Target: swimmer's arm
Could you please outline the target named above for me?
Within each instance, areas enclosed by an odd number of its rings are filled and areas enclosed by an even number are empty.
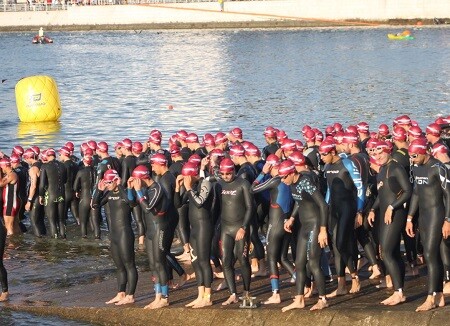
[[[242,186],[243,188],[243,192],[246,210],[242,226],[245,230],[249,226],[254,210],[253,204],[254,200],[253,197],[250,192],[250,186],[248,182]]]
[[[210,194],[212,187],[211,183],[205,180],[204,179],[201,185],[201,189],[199,193],[193,190],[188,191],[191,197],[191,199],[197,208],[201,208],[208,198]]]

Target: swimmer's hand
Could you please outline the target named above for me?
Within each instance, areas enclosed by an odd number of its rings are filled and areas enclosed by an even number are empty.
[[[262,171],[264,174],[268,174],[270,171],[272,167],[272,164],[268,162],[266,162],[263,167]]]
[[[236,241],[242,240],[244,238],[245,234],[245,229],[241,227],[237,232],[235,238]]]
[[[375,220],[375,213],[374,211],[370,211],[367,218],[368,222],[371,227],[373,227],[373,224]]]
[[[408,215],[407,218],[407,221],[405,230],[408,235],[408,236],[413,237],[415,236],[415,234],[413,230],[413,224],[411,220],[412,218],[413,217]],[[408,220],[409,218],[410,220],[409,222]]]
[[[285,221],[284,226],[284,230],[289,233],[292,233],[292,226],[294,222],[294,217],[290,217],[289,219]]]
[[[181,174],[179,175],[178,175],[176,179],[175,190],[176,192],[180,192],[180,189],[183,184],[184,180],[184,178]]]
[[[142,180],[140,179],[134,178],[132,184],[133,188],[137,191],[141,190],[142,186]]]
[[[127,188],[131,189],[132,187],[133,189],[133,182],[134,178],[132,177],[130,177],[127,181]]]
[[[450,237],[450,222],[446,221],[445,221],[443,225],[442,230],[443,238],[446,239]]]
[[[328,242],[328,236],[325,227],[321,227],[320,230],[318,237],[318,242],[321,248],[323,248],[327,246]]]
[[[98,183],[97,187],[100,191],[104,191],[106,188],[106,186],[103,180],[100,180]]]

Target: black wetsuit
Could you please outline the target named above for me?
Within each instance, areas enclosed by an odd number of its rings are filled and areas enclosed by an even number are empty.
[[[169,202],[162,186],[158,182],[154,182],[148,188],[137,192],[139,202],[144,211],[144,223],[146,230],[146,245],[150,268],[156,277],[155,288],[155,293],[162,293],[166,298],[168,294],[168,290],[167,255],[170,249],[171,243],[169,236],[170,221],[166,214],[169,207]]]
[[[19,221],[21,221],[26,218],[24,214],[25,210],[25,206],[27,202],[27,188],[28,168],[28,164],[26,167],[22,165],[19,165],[18,167],[13,170],[17,174],[18,178],[18,196],[20,201],[19,206],[18,215]]]
[[[182,157],[184,161],[188,161],[189,157],[194,153],[187,147],[182,147],[180,150],[180,154]]]
[[[76,163],[69,159],[63,162],[64,166],[66,167],[67,177],[67,181],[65,185],[65,209],[64,211],[66,221],[67,219],[68,215],[68,211],[70,207],[70,209],[74,218],[78,221],[79,220],[78,211],[78,201],[74,193],[73,188],[74,181],[79,167]]]
[[[395,291],[404,288],[405,267],[400,250],[400,241],[402,232],[405,228],[407,211],[404,205],[410,199],[412,192],[412,188],[407,174],[403,167],[396,161],[392,160],[385,165],[381,167],[377,177],[378,196],[372,208],[380,210],[379,220],[377,224],[381,250],[381,255],[388,274],[391,276]],[[390,204],[393,208],[392,217],[392,223],[388,225],[384,221],[385,212]]]
[[[318,235],[321,227],[327,227],[328,208],[320,191],[318,182],[316,177],[311,174],[314,172],[307,172],[301,174],[298,180],[290,186],[295,203],[291,216],[299,216],[299,227],[297,244],[296,271],[296,280],[297,294],[303,295],[307,273],[306,268],[308,267],[312,274],[317,285],[320,297],[325,295],[325,285],[324,276],[320,266],[320,261],[322,250],[318,242]]]
[[[109,208],[107,212],[109,223],[110,232],[111,252],[112,257],[117,268],[118,292],[124,292],[128,295],[134,295],[138,279],[138,274],[135,263],[134,240],[134,236],[131,224],[131,208],[134,204],[134,199],[130,190],[126,191],[123,187],[119,185],[116,191],[97,192],[93,200],[95,206],[102,206],[106,204]]]
[[[4,254],[6,241],[7,232],[4,223],[3,218],[0,218],[0,283],[2,291],[3,292],[8,292],[8,287],[7,272],[4,266],[3,261]]]
[[[267,145],[263,148],[262,153],[262,158],[265,159],[271,154],[275,154],[276,152],[280,147],[278,143],[277,142],[273,142],[273,143]]]
[[[39,202],[39,191],[40,177],[36,176],[36,188],[34,197],[29,199],[31,199],[31,206],[29,216],[34,235],[38,237],[41,237],[46,234],[46,229],[44,221],[44,207]],[[42,165],[42,161],[37,161],[32,164],[30,168],[32,167],[36,167],[40,170]]]
[[[281,181],[281,177],[277,176],[264,181],[266,175],[261,173],[254,182],[251,187],[252,193],[257,193],[268,190],[270,191],[270,200],[269,219],[266,237],[267,260],[269,265],[269,271],[273,292],[278,292],[279,288],[278,280],[279,278],[279,270],[277,264],[281,263],[284,268],[289,272],[291,276],[294,274],[294,266],[290,261],[282,259],[284,257],[282,254],[283,244],[287,235],[284,229],[284,223],[285,219],[289,218],[293,202],[290,187]]]
[[[356,272],[353,256],[354,258],[355,238],[354,225],[357,211],[362,211],[364,203],[365,194],[359,172],[353,162],[347,158],[342,158],[335,163],[326,165],[324,173],[326,178],[328,187],[327,189],[326,200],[329,205],[329,229],[332,235],[333,248],[335,256],[335,265],[337,277],[345,277],[345,265],[349,268],[350,273]]]
[[[309,164],[306,164],[312,169],[319,171],[321,171],[321,165],[320,167],[321,160],[317,144],[309,147],[305,149],[303,153]]]
[[[193,187],[191,191],[185,191],[183,197],[180,196],[180,192],[175,192],[175,204],[178,208],[188,201],[189,209],[189,220],[191,227],[190,245],[191,249],[190,254],[195,273],[198,286],[204,286],[210,289],[213,277],[210,261],[211,243],[213,232],[213,227],[211,213],[214,198],[213,187],[210,181],[200,179]]]
[[[93,166],[85,166],[78,171],[76,176],[74,182],[73,188],[74,192],[78,193],[79,201],[78,200],[79,205],[78,212],[79,210],[79,215],[81,231],[81,236],[86,238],[87,234],[87,227],[89,221],[93,227],[94,237],[98,239],[100,238],[100,227],[98,219],[94,218],[93,212],[90,205],[91,205],[92,191],[95,180],[95,174]]]
[[[428,273],[428,295],[431,295],[435,292],[443,292],[443,264],[439,249],[442,239],[442,228],[444,221],[444,217],[450,217],[450,183],[446,166],[430,156],[428,160],[425,164],[418,166],[413,166],[414,184],[413,196],[412,194],[408,215],[413,216],[415,212],[419,209],[419,230],[424,252],[424,258],[427,263]]]
[[[236,294],[235,274],[234,267],[235,259],[239,260],[243,279],[244,291],[250,291],[251,271],[248,257],[249,245],[249,229],[254,209],[254,201],[250,192],[250,184],[245,180],[241,178],[236,178],[230,182],[226,182],[220,179],[218,182],[221,188],[221,242],[223,257],[223,272],[231,294]],[[235,239],[237,233],[240,228],[245,228],[245,237],[237,242]]]
[[[39,196],[44,198],[44,204],[45,212],[49,222],[51,237],[58,237],[58,226],[59,228],[59,236],[65,239],[66,233],[65,229],[66,227],[66,223],[64,211],[65,207],[65,184],[67,181],[67,174],[66,169],[63,163],[56,160],[53,160],[46,163],[42,164],[40,173]]]

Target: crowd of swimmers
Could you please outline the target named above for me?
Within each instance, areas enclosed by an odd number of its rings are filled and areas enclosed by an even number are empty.
[[[296,294],[292,303],[284,307],[282,311],[305,307],[305,299],[318,292],[318,300],[310,309],[317,310],[328,307],[329,298],[359,292],[361,285],[358,274],[358,263],[366,258],[371,280],[385,275],[381,286],[391,288],[393,293],[380,304],[396,305],[405,301],[404,284],[406,272],[417,274],[417,265],[425,263],[427,267],[427,298],[415,311],[425,311],[445,305],[444,294],[450,292],[450,196],[449,159],[450,117],[440,117],[423,130],[405,114],[395,119],[391,128],[384,123],[372,132],[364,121],[344,128],[337,122],[321,131],[306,124],[295,141],[282,130],[269,126],[262,132],[267,144],[262,150],[246,139],[240,127],[225,133],[205,134],[200,142],[197,134],[181,130],[170,137],[168,149],[162,148],[162,131],[152,129],[146,142],[133,142],[127,138],[115,144],[113,156],[107,143],[91,140],[81,145],[79,158],[74,153],[76,148],[70,141],[57,150],[15,146],[10,157],[1,151],[2,223],[0,230],[0,277],[2,289],[0,301],[8,300],[7,274],[3,264],[6,236],[24,231],[23,220],[28,217],[35,237],[65,238],[68,210],[78,223],[81,237],[86,238],[90,229],[95,239],[100,239],[104,211],[109,232],[111,255],[117,268],[118,293],[106,304],[133,304],[138,277],[135,261],[135,241],[147,251],[156,298],[144,308],[158,309],[169,305],[169,289],[173,283],[173,270],[179,275],[181,284],[194,277],[185,272],[179,261],[187,258],[192,262],[199,294],[187,307],[200,308],[212,305],[212,283],[214,275],[225,278],[218,288],[228,288],[230,295],[222,305],[238,303],[235,263],[239,261],[240,279],[243,284],[242,298],[251,300],[251,276],[269,276],[272,294],[263,304],[280,304],[280,265],[284,268],[296,285]],[[338,287],[327,295],[324,284],[332,279],[328,255],[331,250]],[[183,245],[184,253],[176,258],[170,251],[175,234]],[[351,286],[347,289],[346,272],[351,275]],[[403,238],[406,259],[399,248]],[[260,233],[265,233],[266,243],[261,242]]]

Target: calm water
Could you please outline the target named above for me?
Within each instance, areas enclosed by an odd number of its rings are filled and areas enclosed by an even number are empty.
[[[91,139],[113,142],[128,136],[134,140],[145,139],[152,128],[161,128],[166,139],[179,128],[201,133],[221,130],[228,131],[231,127],[240,126],[249,138],[262,145],[261,131],[269,124],[280,126],[293,138],[299,138],[298,130],[306,123],[322,128],[334,121],[348,124],[366,120],[374,128],[404,112],[410,114],[423,126],[441,114],[449,114],[450,84],[450,28],[429,28],[413,32],[416,39],[412,41],[388,41],[386,33],[400,31],[393,29],[249,30],[172,31],[53,33],[49,34],[56,42],[51,45],[31,45],[31,33],[16,33],[0,34],[1,79],[7,79],[0,87],[0,123],[3,136],[0,140],[0,149],[8,149],[17,143],[59,146],[68,139],[78,143]],[[63,115],[59,123],[40,125],[19,123],[15,106],[14,87],[19,78],[37,74],[47,74],[55,78],[58,84],[63,110]],[[167,110],[168,105],[174,105],[174,111]]]
[[[228,131],[232,127],[241,126],[246,137],[263,146],[261,132],[269,124],[284,128],[292,138],[300,138],[299,131],[305,123],[322,128],[337,120],[345,125],[365,120],[375,129],[378,125],[404,113],[409,114],[424,126],[439,115],[449,115],[450,85],[450,28],[432,28],[414,31],[414,41],[387,41],[386,33],[398,30],[370,29],[175,31],[52,33],[53,45],[31,45],[31,33],[0,33],[0,79],[7,79],[0,86],[0,149],[7,152],[17,143],[24,145],[61,146],[67,139],[77,143],[91,139],[113,142],[128,137],[134,140],[145,139],[152,128],[162,129],[165,139],[181,128],[198,133]],[[73,286],[80,283],[100,281],[114,273],[113,263],[109,256],[107,242],[79,242],[70,228],[67,242],[37,241],[29,234],[10,242],[5,263],[9,272],[11,292],[26,299],[27,293],[38,293],[49,288]],[[15,105],[14,86],[20,78],[38,74],[48,74],[57,80],[63,109],[63,116],[58,123],[40,125],[19,123]],[[0,324],[29,324],[37,320],[38,324],[68,324],[60,320],[48,319],[25,314],[4,312],[0,309]],[[173,104],[174,110],[166,109]]]

